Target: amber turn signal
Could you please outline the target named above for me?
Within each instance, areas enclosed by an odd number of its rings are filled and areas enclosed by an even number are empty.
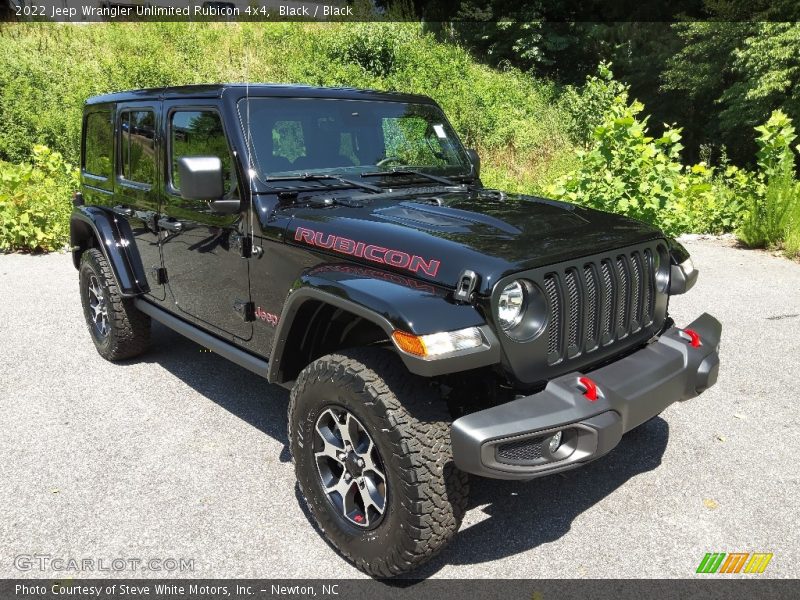
[[[410,354],[418,356],[425,356],[427,352],[426,351],[425,345],[421,338],[412,334],[400,330],[396,330],[391,334],[395,342],[400,349]]]

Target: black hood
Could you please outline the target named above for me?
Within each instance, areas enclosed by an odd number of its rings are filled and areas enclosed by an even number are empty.
[[[487,190],[464,190],[450,188],[437,193],[400,190],[389,193],[350,196],[346,205],[340,204],[292,207],[293,218],[287,224],[286,239],[291,243],[314,246],[333,255],[347,254],[349,259],[376,266],[376,262],[397,263],[396,271],[409,274],[453,288],[462,271],[469,268],[480,275],[480,293],[487,294],[498,279],[512,273],[606,251],[661,237],[661,232],[652,226],[625,217],[546,199]]]

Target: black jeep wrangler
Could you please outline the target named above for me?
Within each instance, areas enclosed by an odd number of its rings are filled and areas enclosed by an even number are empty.
[[[146,350],[152,318],[274,383],[290,388],[289,443],[301,492],[325,537],[347,558],[372,576],[391,576],[415,568],[441,550],[457,530],[467,505],[469,475],[508,479],[529,479],[578,467],[608,452],[630,431],[676,402],[694,397],[716,382],[721,325],[706,313],[681,330],[668,316],[668,296],[688,291],[698,276],[685,249],[651,226],[619,216],[541,198],[509,194],[481,185],[478,154],[464,148],[437,104],[427,97],[359,90],[272,85],[212,85],[132,91],[90,98],[84,109],[80,191],[75,194],[70,234],[86,323],[99,353],[109,361],[131,358]]]

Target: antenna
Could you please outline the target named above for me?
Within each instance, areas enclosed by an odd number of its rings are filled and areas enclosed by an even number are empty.
[[[248,190],[249,196],[250,234],[251,244],[254,239],[254,217],[253,213],[256,209],[254,201],[254,196],[252,191],[254,174],[252,158],[252,133],[250,115],[249,83],[250,79],[249,74],[249,49],[245,47],[245,81],[246,93],[245,97],[246,107],[246,134]]]

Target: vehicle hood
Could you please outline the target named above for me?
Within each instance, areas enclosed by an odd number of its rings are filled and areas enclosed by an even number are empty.
[[[345,205],[294,207],[284,238],[293,245],[312,246],[321,251],[373,266],[381,262],[390,269],[454,288],[464,269],[474,270],[480,277],[479,293],[488,294],[497,280],[512,273],[598,253],[662,237],[658,229],[636,220],[575,205],[526,195],[508,194],[494,190],[467,190],[452,189],[444,192],[423,194],[400,190],[389,193],[350,196]]]

